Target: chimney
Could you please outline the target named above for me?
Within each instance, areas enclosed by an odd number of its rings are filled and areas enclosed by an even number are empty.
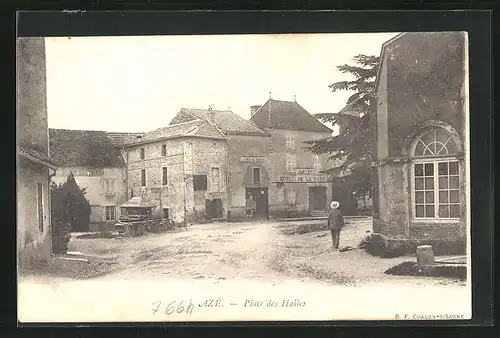
[[[250,106],[251,113],[251,117],[253,117],[253,115],[262,107],[259,105],[254,105]]]
[[[212,106],[209,106],[208,111],[208,119],[210,123],[215,124],[215,112],[213,111]]]

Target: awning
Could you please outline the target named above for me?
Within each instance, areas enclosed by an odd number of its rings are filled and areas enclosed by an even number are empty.
[[[121,207],[130,208],[148,208],[155,207],[156,205],[153,201],[144,199],[141,197],[132,197],[132,198],[123,204],[122,203]]]

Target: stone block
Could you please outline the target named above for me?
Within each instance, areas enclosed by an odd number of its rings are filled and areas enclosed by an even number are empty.
[[[433,250],[432,246],[428,245],[421,245],[416,248],[417,264],[419,266],[435,266],[435,259]]]

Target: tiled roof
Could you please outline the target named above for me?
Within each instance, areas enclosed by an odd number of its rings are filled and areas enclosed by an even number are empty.
[[[150,200],[144,199],[141,197],[132,197],[131,199],[121,205],[121,207],[125,207],[125,208],[129,207],[134,208],[145,208],[152,207],[156,206],[154,202]]]
[[[72,130],[60,129],[49,129],[49,140],[51,156],[58,165],[62,167],[80,166],[97,167],[107,167],[124,166],[125,164],[120,152],[113,144],[105,131]]]
[[[297,102],[285,101],[281,101],[270,99],[250,118],[260,129],[269,128],[291,130],[316,132],[331,133],[331,129],[324,125],[302,107]]]
[[[139,137],[143,137],[145,133],[141,132],[135,133],[113,132],[107,132],[107,135],[110,139],[113,144],[118,146],[124,144],[130,143],[136,141]]]
[[[212,110],[211,112],[207,109],[182,108],[178,115],[173,119],[171,123],[182,119],[186,120],[186,119],[190,118],[185,115],[191,115],[203,120],[210,120],[210,114],[214,113],[214,124],[225,133],[257,134],[265,135],[266,133],[253,124],[236,114],[230,110]]]
[[[197,119],[188,122],[173,124],[160,128],[154,130],[146,133],[139,142],[147,142],[161,139],[165,139],[177,137],[188,136],[204,137],[208,138],[225,139],[224,135],[215,127],[211,125],[208,122]]]
[[[49,167],[54,168],[58,165],[56,163],[45,155],[37,150],[24,146],[19,146],[17,150],[17,151],[19,155]]]

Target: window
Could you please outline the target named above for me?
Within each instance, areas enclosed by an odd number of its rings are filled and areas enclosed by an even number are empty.
[[[114,178],[105,178],[104,181],[105,194],[112,195],[116,193],[116,190],[115,185],[116,179]]]
[[[287,154],[286,168],[287,172],[292,172],[295,170],[296,166],[296,155],[292,154]]]
[[[144,148],[140,148],[140,159],[143,160],[145,159],[145,150]]]
[[[168,184],[168,171],[167,167],[163,167],[162,170],[162,185],[164,185],[164,186]]]
[[[163,218],[165,219],[169,219],[169,209],[167,208],[163,208]]]
[[[253,183],[256,184],[260,184],[261,180],[261,172],[260,168],[256,167],[254,168],[253,169]]]
[[[286,144],[287,150],[295,150],[295,140],[293,135],[287,135],[286,140]]]
[[[212,191],[217,192],[221,191],[220,190],[220,171],[219,167],[213,167],[211,168],[212,184]]]
[[[284,184],[279,182],[276,185],[277,190],[276,191],[276,200],[277,202],[281,202],[284,201]]]
[[[162,145],[161,150],[161,156],[166,156],[167,154],[166,145]]]
[[[427,131],[417,138],[413,148],[413,167],[412,171],[413,181],[413,198],[414,214],[415,218],[434,219],[455,219],[460,217],[460,187],[459,162],[451,156],[458,152],[458,147],[455,141],[450,134],[443,129],[436,128]]]
[[[289,205],[295,205],[296,203],[296,195],[295,191],[291,190],[290,190],[288,191],[287,192],[287,201]]]
[[[205,175],[193,175],[193,179],[194,191],[206,191],[207,189],[207,176]]]
[[[146,171],[147,170],[143,169],[141,171],[141,186],[146,186]]]
[[[116,219],[116,207],[114,206],[107,206],[105,207],[106,221],[115,221]]]
[[[43,184],[41,183],[37,183],[37,196],[38,216],[38,220],[39,232],[43,234],[44,228],[44,223],[43,225],[44,219],[43,199]]]
[[[319,172],[321,169],[321,160],[319,155],[317,154],[315,154],[314,157],[314,168],[315,172]]]

